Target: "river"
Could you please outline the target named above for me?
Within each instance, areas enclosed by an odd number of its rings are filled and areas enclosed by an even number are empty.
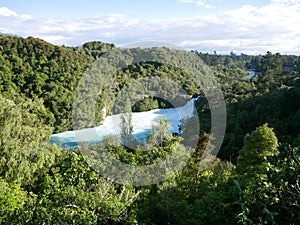
[[[194,103],[198,98],[194,98],[190,100],[183,106],[175,108],[163,109],[158,109],[145,112],[136,112],[132,113],[133,136],[141,143],[146,143],[147,136],[151,131],[152,126],[158,124],[161,117],[164,117],[169,120],[170,130],[171,133],[179,133],[179,127],[181,123],[181,119],[185,119],[190,118],[194,115]],[[55,143],[60,144],[61,148],[69,149],[77,147],[80,143],[85,142],[92,144],[99,143],[109,136],[114,135],[120,136],[121,131],[120,127],[121,119],[121,114],[116,114],[118,115],[107,116],[104,121],[102,125],[94,128],[85,129],[73,131],[69,131],[52,135],[50,139],[49,143]]]

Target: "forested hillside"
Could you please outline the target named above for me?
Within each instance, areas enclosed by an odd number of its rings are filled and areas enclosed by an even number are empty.
[[[48,125],[54,127],[56,131],[66,130],[71,129],[71,116],[73,96],[79,80],[84,72],[92,62],[104,52],[113,47],[113,45],[96,42],[87,43],[80,48],[70,48],[55,46],[42,40],[31,37],[25,39],[17,37],[4,36],[0,36],[0,64],[1,68],[0,85],[1,94],[6,97],[13,100],[20,95],[32,99],[42,99],[44,105],[49,111],[49,116],[53,119],[48,121]]]
[[[96,113],[100,113],[104,105],[110,106],[107,96],[116,96],[122,88],[135,79],[151,76],[169,78],[183,87],[190,96],[201,95],[196,104],[200,120],[200,128],[197,146],[194,153],[182,171],[172,174],[160,183],[139,187],[117,184],[97,173],[86,161],[78,149],[64,150],[53,144],[47,144],[51,134],[72,129],[72,115],[73,99],[78,83],[86,69],[106,52],[114,48],[114,45],[100,42],[90,42],[78,47],[56,46],[34,37],[23,38],[12,36],[0,36],[0,224],[150,224],[262,224],[295,225],[300,223],[300,73],[300,57],[268,52],[261,56],[208,54],[195,51],[193,52],[206,63],[217,78],[223,92],[227,110],[227,127],[224,141],[217,158],[208,166],[203,158],[210,135],[210,112],[207,100],[199,88],[198,81],[193,80],[182,70],[173,66],[150,61],[133,64],[111,75],[116,85],[105,95],[99,95]],[[186,134],[181,136],[172,135],[167,132],[168,124],[162,120],[148,137],[147,152],[140,149],[129,149],[108,138],[100,145],[122,162],[134,165],[150,165],[183,147],[180,143],[188,139],[189,125],[193,120],[186,120],[180,129]],[[144,111],[156,108],[174,107],[162,99],[147,96],[132,107],[134,111]],[[82,147],[97,156],[97,145]],[[256,75],[247,79],[247,70],[256,71]],[[137,49],[127,50],[132,54],[137,53]],[[97,117],[97,125],[103,118]],[[148,174],[138,174],[142,177]],[[107,113],[111,113],[108,106]]]

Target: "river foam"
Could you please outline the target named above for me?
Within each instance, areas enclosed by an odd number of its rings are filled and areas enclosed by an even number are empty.
[[[162,117],[168,119],[169,124],[171,133],[179,133],[179,129],[182,119],[186,119],[191,118],[194,114],[194,103],[198,98],[194,98],[190,100],[183,106],[175,108],[163,109],[158,109],[145,112],[136,112],[132,113],[133,136],[141,143],[145,143],[147,136],[151,131],[152,126],[157,125]],[[61,148],[67,148],[65,149],[75,148],[81,143],[86,142],[90,144],[100,143],[102,141],[106,138],[113,135],[120,136],[121,130],[120,126],[121,120],[121,114],[116,114],[118,115],[107,116],[104,121],[103,124],[97,127],[73,131],[69,131],[52,135],[50,139],[49,143],[55,143],[60,144]]]

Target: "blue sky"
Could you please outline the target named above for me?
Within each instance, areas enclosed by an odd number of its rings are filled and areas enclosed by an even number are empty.
[[[143,19],[159,19],[176,18],[194,16],[201,14],[213,13],[221,10],[237,8],[250,2],[246,0],[214,0],[198,1],[209,5],[202,7],[197,1],[181,0],[83,0],[53,0],[49,1],[33,0],[0,0],[0,6],[3,6],[13,10],[20,14],[29,14],[35,17],[75,18],[82,17],[100,16],[112,13],[117,14],[125,14]],[[249,3],[256,6],[262,6],[268,3],[268,0],[253,0]]]
[[[222,53],[228,53],[232,51],[252,54],[263,53],[267,51],[296,54],[300,54],[300,0],[254,0],[250,1],[242,0],[142,0],[87,0],[83,1],[59,0],[46,1],[36,0],[0,0],[0,32],[18,35],[23,37],[34,36],[42,38],[52,43],[62,45],[80,45],[87,41],[98,40],[114,43],[120,45],[130,42],[153,39],[167,42],[188,49],[195,49],[206,52],[211,52],[215,50]]]

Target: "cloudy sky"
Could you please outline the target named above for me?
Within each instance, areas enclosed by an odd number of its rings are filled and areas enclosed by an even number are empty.
[[[198,50],[204,52],[211,52],[215,50],[219,53],[228,53],[232,51],[237,53],[256,54],[263,54],[267,51],[278,52],[285,54],[295,54],[300,55],[300,0],[254,0],[250,1],[242,0],[107,0],[53,0],[49,1],[33,0],[0,0],[0,33],[19,35],[24,37],[31,36],[42,38],[52,43],[62,45],[77,46],[92,40],[97,40],[114,43],[118,46],[128,43],[146,40],[153,40],[167,42],[188,49]]]

